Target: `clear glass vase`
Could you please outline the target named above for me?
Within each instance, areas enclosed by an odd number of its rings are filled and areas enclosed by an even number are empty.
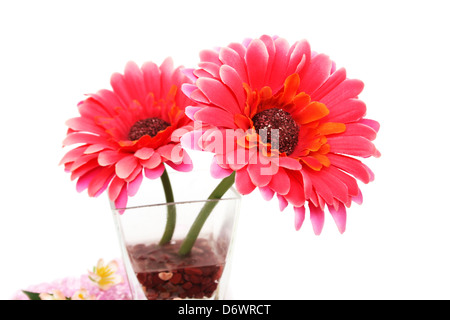
[[[129,284],[133,299],[140,300],[201,299],[225,299],[231,263],[233,243],[241,197],[232,186],[219,200],[208,200],[206,195],[214,189],[208,187],[211,178],[202,178],[200,174],[182,174],[174,174],[171,180],[176,201],[169,203],[156,201],[161,200],[161,182],[149,181],[145,189],[139,191],[140,198],[131,198],[127,208],[116,208],[111,204],[121,247]],[[213,208],[202,226],[191,249],[186,253],[186,238],[199,214],[205,208]],[[173,236],[162,245],[161,240],[166,232],[168,220],[168,212],[175,212],[176,217],[174,225]],[[183,247],[185,252],[181,253],[180,247]]]

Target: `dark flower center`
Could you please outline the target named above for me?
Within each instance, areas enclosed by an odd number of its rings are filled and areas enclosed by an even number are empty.
[[[156,118],[149,118],[137,121],[131,128],[128,135],[129,140],[136,140],[140,139],[143,135],[148,135],[152,137],[156,136],[158,132],[163,130],[170,126],[170,124],[163,120],[155,117]]]
[[[273,149],[275,148],[278,141],[278,150],[282,153],[284,152],[288,155],[292,153],[297,145],[298,139],[299,127],[291,115],[291,114],[283,110],[276,108],[268,109],[256,114],[252,119],[255,128],[264,143],[271,143]]]

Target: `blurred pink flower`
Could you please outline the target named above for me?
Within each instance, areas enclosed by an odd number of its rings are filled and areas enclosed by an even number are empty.
[[[353,202],[361,203],[362,197],[356,179],[368,184],[374,177],[372,171],[356,157],[380,156],[372,141],[376,137],[379,125],[376,121],[365,119],[366,105],[357,97],[363,89],[362,81],[347,78],[345,69],[336,69],[335,64],[328,56],[311,52],[308,41],[300,41],[290,46],[285,39],[265,35],[257,39],[249,39],[241,43],[234,43],[216,50],[205,50],[200,53],[201,61],[196,69],[186,69],[185,73],[195,82],[183,84],[182,90],[195,104],[186,108],[186,114],[194,120],[197,128],[183,137],[182,142],[186,147],[214,152],[215,156],[211,167],[213,176],[222,178],[236,171],[236,188],[242,194],[248,194],[258,187],[267,201],[276,195],[282,211],[290,203],[294,208],[296,230],[300,229],[305,217],[305,206],[309,207],[310,216],[315,234],[321,234],[324,222],[324,210],[327,206],[341,233],[346,229],[346,209]]]
[[[71,300],[96,300],[96,296],[91,294],[90,295],[87,289],[81,288],[81,289],[77,291],[71,296]]]
[[[112,287],[122,282],[124,277],[117,273],[118,269],[118,262],[114,260],[105,265],[104,260],[100,259],[97,264],[97,265],[93,270],[88,272],[90,280],[94,283],[102,290],[108,290]]]
[[[56,289],[53,289],[49,292],[43,292],[39,294],[39,298],[42,300],[67,300],[67,298],[61,291]]]
[[[77,105],[81,116],[66,121],[69,129],[62,146],[77,146],[66,153],[60,163],[65,165],[65,170],[71,173],[71,180],[77,180],[76,188],[80,192],[86,189],[90,197],[98,196],[107,189],[110,200],[114,202],[117,208],[125,208],[129,196],[136,195],[144,176],[151,179],[159,178],[163,174],[166,164],[179,171],[188,171],[192,169],[192,160],[179,143],[181,134],[193,129],[191,121],[183,112],[189,101],[180,90],[181,84],[190,82],[181,72],[181,67],[174,69],[172,60],[168,57],[159,67],[151,62],[147,62],[140,68],[132,61],[126,65],[124,74],[114,73],[111,78],[112,91],[102,89]]]
[[[107,290],[101,290],[98,285],[90,280],[88,274],[81,275],[80,277],[68,277],[50,282],[31,285],[23,290],[36,293],[52,293],[57,292],[59,297],[65,297],[91,299],[95,298],[97,300],[132,300],[129,284],[127,280],[125,269],[121,261],[117,260],[117,264],[118,268],[116,274],[122,277],[123,281],[111,287]],[[29,298],[20,290],[15,293],[12,298],[14,300],[28,300]]]

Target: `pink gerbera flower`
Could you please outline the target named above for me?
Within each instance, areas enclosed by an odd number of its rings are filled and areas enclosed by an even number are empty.
[[[258,187],[266,200],[276,195],[282,211],[289,203],[295,208],[295,229],[301,228],[305,215],[305,206],[309,207],[310,216],[315,234],[320,234],[323,228],[325,206],[330,211],[341,233],[345,231],[346,209],[353,202],[361,203],[362,197],[356,179],[368,184],[375,177],[370,169],[356,157],[380,156],[372,141],[375,137],[380,126],[376,121],[365,119],[366,106],[358,97],[363,88],[361,80],[347,79],[345,69],[336,70],[334,62],[326,55],[313,53],[307,41],[300,41],[291,46],[283,38],[264,36],[259,38],[231,44],[216,50],[201,51],[199,68],[185,71],[196,83],[183,85],[182,89],[196,105],[186,108],[186,113],[202,127],[184,137],[182,141],[191,147],[215,153],[212,169],[213,177],[224,177],[236,171],[236,189],[243,194],[248,194]]]
[[[66,121],[69,128],[63,146],[78,145],[67,153],[60,162],[65,165],[65,169],[70,172],[72,180],[78,179],[76,187],[79,192],[87,189],[89,196],[97,196],[107,189],[110,200],[115,202],[116,208],[125,208],[129,196],[133,196],[138,191],[144,175],[152,179],[158,178],[163,174],[166,164],[179,171],[188,171],[192,169],[191,159],[180,144],[180,135],[192,129],[192,121],[185,115],[184,110],[189,101],[180,90],[181,85],[190,81],[182,73],[180,67],[174,69],[172,60],[168,58],[159,67],[151,62],[146,63],[140,68],[132,61],[126,65],[124,74],[114,73],[111,78],[112,90],[101,90],[81,102],[78,107],[81,116]]]

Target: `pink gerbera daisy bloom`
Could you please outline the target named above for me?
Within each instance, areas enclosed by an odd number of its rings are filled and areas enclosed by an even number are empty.
[[[346,223],[346,209],[353,202],[361,203],[362,197],[356,178],[367,184],[374,179],[373,173],[358,157],[378,157],[379,153],[372,142],[376,137],[379,125],[376,121],[365,119],[366,106],[358,97],[363,88],[361,80],[347,79],[345,69],[336,70],[335,64],[327,55],[312,53],[308,41],[300,41],[290,46],[286,40],[278,37],[264,36],[241,43],[234,43],[216,50],[201,51],[199,68],[184,70],[195,83],[182,85],[183,92],[196,104],[186,108],[186,113],[202,127],[183,137],[183,142],[191,147],[215,153],[212,169],[213,177],[225,177],[235,172],[236,189],[242,194],[248,194],[258,187],[266,200],[276,195],[283,211],[289,203],[294,207],[296,230],[300,229],[305,217],[305,207],[309,208],[310,217],[315,234],[321,234],[324,222],[324,211],[326,206],[334,219],[340,232],[344,232]]]
[[[97,196],[107,189],[110,200],[114,202],[117,208],[125,208],[129,196],[136,195],[144,176],[151,179],[159,178],[163,174],[166,164],[178,171],[191,171],[192,162],[188,154],[180,145],[180,135],[192,129],[192,122],[183,111],[190,101],[180,90],[181,84],[191,82],[181,71],[181,67],[174,68],[172,58],[168,58],[159,66],[152,62],[147,62],[140,68],[132,61],[126,65],[124,74],[114,73],[111,78],[112,90],[101,90],[87,98],[78,105],[80,116],[66,121],[69,128],[63,146],[78,145],[66,153],[61,162],[70,173],[72,180],[78,179],[76,187],[79,192],[87,189],[89,196]]]

